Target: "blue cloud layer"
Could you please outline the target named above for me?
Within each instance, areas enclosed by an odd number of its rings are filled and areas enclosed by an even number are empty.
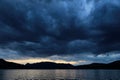
[[[6,0],[1,0],[0,3],[0,48],[3,49],[8,49],[18,51],[19,55],[36,57],[36,56],[43,57],[58,55],[62,56],[65,55],[69,55],[87,53],[91,53],[94,55],[105,54],[110,52],[119,51],[120,51],[120,37],[119,39],[120,31],[120,1],[118,0],[110,1],[112,0],[58,0]]]

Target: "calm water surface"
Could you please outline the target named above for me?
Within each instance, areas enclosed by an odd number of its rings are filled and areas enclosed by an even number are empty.
[[[0,80],[120,80],[120,70],[0,70]]]

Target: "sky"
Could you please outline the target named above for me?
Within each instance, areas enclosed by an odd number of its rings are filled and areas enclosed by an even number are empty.
[[[75,65],[79,65],[93,63],[108,63],[116,60],[120,60],[120,0],[0,0],[0,58],[2,58],[6,60],[23,64],[30,63],[47,61],[59,63],[69,63]]]

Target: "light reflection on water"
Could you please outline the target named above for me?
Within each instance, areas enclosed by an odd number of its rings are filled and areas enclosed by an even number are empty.
[[[0,80],[44,80],[42,79],[47,80],[120,80],[120,70],[0,70]]]

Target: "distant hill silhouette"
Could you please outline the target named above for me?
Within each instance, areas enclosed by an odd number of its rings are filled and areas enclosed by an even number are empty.
[[[11,62],[8,62],[2,59],[0,59],[0,69],[120,69],[120,59],[119,61],[115,61],[111,63],[106,64],[100,63],[94,63],[86,65],[72,66],[74,65],[68,64],[57,63],[49,62],[43,62],[30,64],[28,63],[25,65],[15,63]]]
[[[50,62],[41,62],[41,63],[27,64],[26,65],[27,68],[42,69],[73,69],[75,67],[73,65],[69,64],[61,64]]]
[[[23,65],[11,62],[8,62],[2,59],[0,59],[0,69],[22,69],[26,67]]]
[[[87,65],[83,65],[75,66],[76,69],[120,69],[120,60],[116,61],[106,64],[100,63],[94,63]]]

